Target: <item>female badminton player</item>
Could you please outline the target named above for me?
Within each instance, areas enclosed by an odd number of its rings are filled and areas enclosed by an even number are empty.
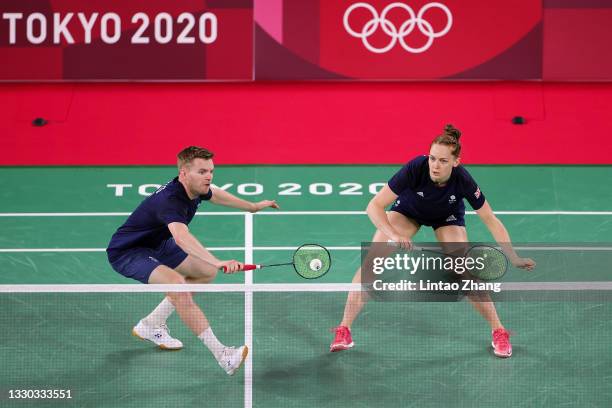
[[[448,124],[442,134],[436,137],[431,144],[429,155],[419,156],[409,162],[397,172],[370,202],[367,208],[368,216],[377,229],[372,239],[373,242],[383,242],[394,241],[403,248],[410,248],[412,238],[423,225],[433,228],[436,238],[441,243],[459,243],[468,241],[464,218],[465,212],[464,197],[483,221],[493,237],[501,246],[511,262],[516,267],[529,270],[535,268],[535,262],[531,259],[519,257],[512,247],[508,232],[500,220],[496,217],[477,184],[465,168],[460,165],[461,145],[459,141],[462,132]],[[493,349],[497,357],[511,357],[512,348],[509,338],[509,333],[501,323],[494,304],[487,293],[468,293],[468,298],[473,306],[487,321],[491,328]],[[352,324],[360,312],[368,298],[367,292],[350,292],[345,306],[343,318],[339,326],[335,328],[335,338],[329,349],[333,352],[349,349],[354,346],[350,329]],[[359,268],[352,283],[361,283],[361,271]],[[390,211],[386,214],[385,209],[391,205]]]

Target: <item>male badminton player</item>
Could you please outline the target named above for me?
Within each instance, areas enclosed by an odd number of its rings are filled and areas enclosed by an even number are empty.
[[[160,188],[140,204],[112,237],[107,249],[108,259],[114,269],[121,274],[146,284],[164,284],[209,283],[214,279],[218,270],[224,266],[229,274],[242,269],[242,264],[234,260],[221,261],[208,251],[189,230],[188,226],[202,201],[252,212],[256,212],[268,207],[279,208],[275,201],[266,200],[254,203],[243,200],[223,190],[211,187],[214,168],[213,153],[203,148],[191,146],[178,153],[178,176]],[[216,338],[205,315],[188,292],[169,293],[159,305],[133,328],[133,334],[139,338],[151,341],[163,349],[175,350],[183,348],[182,342],[170,336],[166,323],[167,318],[176,310],[181,319],[196,336],[207,346],[223,369],[230,375],[238,369],[248,354],[247,346],[227,347]]]
[[[370,202],[367,208],[368,216],[377,229],[372,239],[373,242],[381,242],[394,241],[404,248],[410,248],[412,238],[423,225],[432,227],[437,240],[442,243],[468,242],[464,218],[465,213],[464,198],[470,203],[497,242],[501,245],[512,264],[516,267],[530,270],[535,267],[535,262],[531,259],[519,257],[512,247],[508,232],[500,220],[496,217],[477,184],[465,168],[460,165],[461,145],[459,141],[461,131],[447,124],[442,135],[437,136],[431,144],[429,155],[417,157],[409,162],[397,172]],[[492,343],[495,355],[499,357],[511,357],[512,351],[509,334],[498,317],[494,304],[487,293],[469,293],[468,298],[477,311],[486,319],[492,329]],[[339,326],[335,328],[335,337],[329,351],[334,352],[354,347],[350,328],[367,300],[367,294],[360,292],[350,292],[345,306],[343,318]],[[353,283],[361,283],[360,268],[354,277]],[[387,214],[384,209],[392,204],[390,210]]]

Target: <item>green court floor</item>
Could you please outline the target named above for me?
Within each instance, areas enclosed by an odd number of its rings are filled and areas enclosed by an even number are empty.
[[[492,356],[487,323],[464,301],[456,303],[369,302],[352,329],[357,348],[345,353],[328,353],[332,327],[340,322],[346,296],[344,292],[288,292],[278,291],[252,294],[252,376],[240,371],[234,378],[227,377],[199,341],[174,316],[168,321],[173,334],[185,343],[185,350],[164,353],[130,335],[131,328],[161,300],[162,293],[0,293],[0,362],[0,406],[150,407],[163,406],[285,407],[290,406],[471,407],[612,406],[612,379],[612,302],[590,299],[499,302],[499,317],[513,332],[514,357],[505,361]],[[0,168],[0,285],[47,284],[135,284],[110,269],[103,251],[110,236],[145,195],[174,176],[173,167],[17,168]],[[370,239],[374,230],[363,211],[373,192],[393,174],[397,166],[217,166],[214,183],[248,200],[278,199],[282,213],[253,215],[253,259],[259,263],[287,261],[293,247],[310,242],[332,247],[333,269],[316,283],[349,283],[359,263],[359,244]],[[612,176],[612,166],[474,166],[469,169],[516,243],[607,243],[612,235],[612,190],[601,186]],[[199,215],[192,221],[191,230],[221,258],[245,258],[245,215],[205,204],[199,211],[224,213]],[[196,298],[209,317],[218,337],[227,344],[241,344],[245,338],[245,296],[242,292],[196,294]],[[72,400],[9,400],[11,389],[72,389]],[[252,276],[255,283],[305,283],[290,269],[257,270]],[[546,277],[549,281],[609,280],[609,270],[577,271]],[[491,239],[476,215],[466,215],[470,239],[484,241]],[[244,283],[244,275],[220,275],[214,283]],[[530,281],[543,275],[536,270],[532,276],[513,270],[512,281]],[[431,230],[423,228],[415,241],[433,241]]]

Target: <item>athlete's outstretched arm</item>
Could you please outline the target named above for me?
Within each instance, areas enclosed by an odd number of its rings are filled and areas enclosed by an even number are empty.
[[[517,255],[512,245],[509,234],[501,221],[496,217],[487,201],[486,200],[482,207],[476,211],[479,216],[486,226],[497,243],[501,246],[503,251],[508,257],[511,263],[516,267],[524,269],[531,270],[536,266],[535,262],[529,258],[522,258]]]
[[[388,185],[385,185],[370,201],[366,210],[371,221],[376,227],[379,230],[389,238],[397,243],[403,248],[409,249],[412,245],[409,238],[398,233],[390,223],[387,216],[385,209],[396,200],[398,196],[390,189]]]
[[[229,207],[251,212],[254,213],[268,207],[279,209],[279,205],[273,200],[265,200],[254,203],[239,198],[228,192],[218,188],[214,188],[212,197],[210,201],[215,204]]]
[[[226,265],[228,274],[242,269],[242,264],[234,260],[226,261],[221,261],[208,251],[189,230],[187,225],[179,222],[173,222],[168,224],[168,228],[172,235],[177,245],[188,254],[198,258],[212,265],[217,269],[219,269]]]

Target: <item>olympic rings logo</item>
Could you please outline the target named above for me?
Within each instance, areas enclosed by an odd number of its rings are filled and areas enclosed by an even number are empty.
[[[447,34],[451,28],[453,22],[452,15],[448,7],[441,3],[435,2],[429,3],[425,5],[415,14],[414,10],[409,6],[403,3],[396,2],[392,3],[385,7],[380,15],[372,5],[363,2],[359,2],[352,5],[345,11],[343,19],[344,27],[351,36],[361,39],[363,44],[369,51],[379,54],[385,53],[392,49],[398,41],[403,49],[414,54],[422,53],[430,48],[435,38],[439,38]],[[446,14],[447,22],[446,26],[440,32],[435,32],[431,24],[427,20],[423,19],[423,15],[431,8],[437,8],[442,10]],[[350,16],[353,10],[363,8],[371,13],[372,17],[359,31],[354,30],[349,23]],[[379,27],[392,39],[386,46],[379,48],[372,46],[368,40],[369,37],[377,31]],[[427,37],[427,41],[423,46],[416,48],[409,46],[404,39],[417,27],[421,33]],[[406,11],[409,17],[398,29],[387,17],[388,13],[395,9]]]

